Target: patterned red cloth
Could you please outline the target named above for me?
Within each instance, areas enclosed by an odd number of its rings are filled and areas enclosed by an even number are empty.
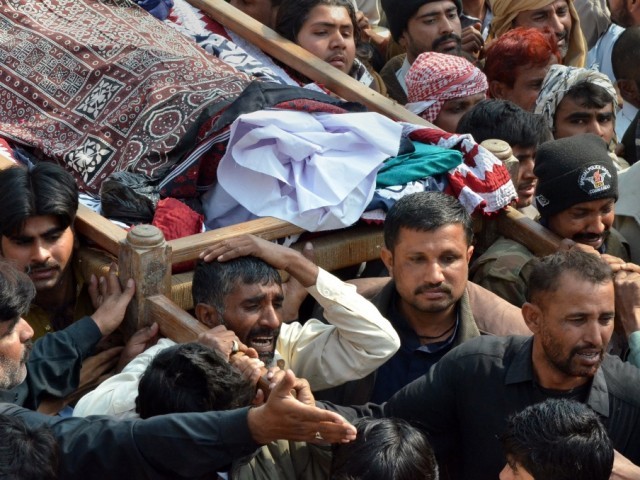
[[[42,158],[60,163],[73,173],[82,190],[97,193],[101,182],[112,172],[126,169],[159,178],[181,161],[194,145],[200,124],[226,107],[242,92],[249,82],[247,77],[202,50],[182,35],[127,0],[5,0],[0,3],[0,131],[11,141],[23,145]]]

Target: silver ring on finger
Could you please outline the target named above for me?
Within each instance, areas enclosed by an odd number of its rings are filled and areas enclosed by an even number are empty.
[[[238,353],[239,351],[239,345],[237,341],[235,340],[232,341],[232,346],[231,353],[232,355]]]

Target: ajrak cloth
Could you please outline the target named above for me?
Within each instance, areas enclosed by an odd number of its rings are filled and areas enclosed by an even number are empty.
[[[212,228],[238,221],[239,207],[256,216],[272,216],[288,221],[309,231],[319,231],[346,227],[356,222],[373,196],[376,173],[384,160],[398,151],[402,129],[401,125],[376,113],[312,114],[302,112],[270,110],[243,115],[232,125],[228,148],[218,167],[218,182],[207,203],[207,227]],[[225,193],[229,202],[222,203]],[[226,222],[231,214],[234,220]]]
[[[419,55],[412,65],[405,78],[407,89],[408,103],[406,107],[413,112],[432,122],[436,119],[441,110],[444,103],[448,100],[466,97],[487,91],[488,87],[486,76],[477,68],[464,58],[435,52],[426,52]]]
[[[60,163],[75,176],[81,189],[97,194],[101,181],[111,173],[125,169],[157,178],[163,176],[193,148],[200,124],[221,111],[235,99],[249,83],[249,78],[201,50],[198,46],[128,0],[7,0],[0,3],[0,130],[10,141],[23,145],[42,158]]]
[[[513,22],[520,12],[535,10],[545,7],[555,2],[555,0],[491,0],[491,4],[493,16],[487,43],[499,37],[514,26]],[[582,68],[585,64],[587,51],[586,41],[581,29],[580,20],[574,5],[573,0],[567,0],[568,7],[572,22],[572,26],[568,42],[568,49],[563,64]]]
[[[569,90],[578,84],[585,82],[595,84],[606,90],[613,100],[613,108],[615,113],[618,105],[617,93],[612,83],[606,75],[597,71],[583,68],[569,67],[562,65],[552,65],[545,77],[539,94],[536,101],[534,113],[543,115],[550,129],[553,131],[554,127],[554,119],[557,108]]]

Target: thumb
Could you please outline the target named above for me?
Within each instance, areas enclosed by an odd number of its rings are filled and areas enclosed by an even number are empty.
[[[482,27],[482,23],[480,22],[475,22],[477,23],[473,24],[474,29],[479,30],[477,31],[481,31]]]
[[[292,370],[288,369],[282,377],[280,381],[274,385],[271,386],[271,392],[270,399],[273,395],[280,397],[286,397],[290,395],[290,392],[294,386],[295,382],[295,376]]]

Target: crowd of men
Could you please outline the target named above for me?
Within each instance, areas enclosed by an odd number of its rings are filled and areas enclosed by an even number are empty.
[[[202,252],[192,279],[193,315],[209,329],[193,343],[179,344],[159,336],[157,323],[139,330],[125,343],[117,334],[136,287],[131,279],[122,286],[114,265],[105,278],[83,277],[75,228],[79,191],[73,176],[54,163],[37,162],[0,171],[0,415],[0,477],[18,479],[133,478],[330,479],[640,479],[640,203],[638,155],[640,151],[640,9],[636,0],[407,0],[235,1],[229,3],[448,132],[472,135],[477,143],[494,138],[508,142],[518,163],[514,206],[562,239],[558,252],[541,258],[513,239],[499,238],[492,245],[476,246],[471,216],[456,198],[437,191],[413,193],[398,199],[386,213],[380,263],[384,274],[375,278],[341,279],[314,264],[311,243],[301,252],[249,235],[214,242]],[[136,2],[159,18],[168,16],[173,2],[144,0]],[[110,376],[69,407],[63,399],[76,388]],[[308,293],[314,305],[311,317],[297,314]],[[380,35],[378,24],[388,27],[390,39]]]

